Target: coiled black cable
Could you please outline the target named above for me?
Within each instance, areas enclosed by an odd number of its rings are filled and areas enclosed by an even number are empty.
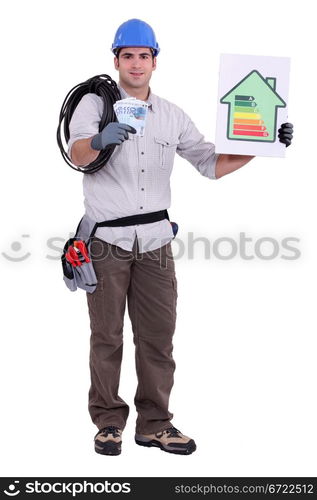
[[[94,93],[100,96],[104,103],[104,108],[102,117],[99,126],[99,133],[108,123],[118,121],[114,112],[113,105],[116,101],[121,99],[120,93],[115,81],[113,81],[109,75],[101,74],[93,77],[77,85],[70,90],[65,99],[62,105],[59,117],[59,124],[57,130],[57,142],[63,158],[69,166],[75,170],[85,173],[94,173],[101,169],[108,161],[116,146],[110,145],[99,153],[98,158],[88,165],[83,167],[74,165],[64,148],[61,135],[63,130],[65,140],[67,144],[70,138],[69,129],[69,124],[75,109],[84,95],[88,93]]]

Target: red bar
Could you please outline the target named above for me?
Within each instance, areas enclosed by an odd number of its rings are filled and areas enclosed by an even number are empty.
[[[237,135],[254,136],[266,137],[269,135],[268,132],[260,132],[245,130],[233,130],[233,135]]]
[[[266,130],[266,128],[265,126],[251,125],[242,125],[234,124],[234,129],[249,130]]]

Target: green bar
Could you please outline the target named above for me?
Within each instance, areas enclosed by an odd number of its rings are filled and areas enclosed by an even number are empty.
[[[254,101],[252,102],[250,101],[243,101],[235,100],[235,106],[252,107],[254,107],[258,104]]]
[[[254,97],[253,96],[239,95],[235,95],[235,99],[238,100],[249,101],[253,101],[254,99]]]
[[[249,108],[237,106],[234,106],[234,112],[254,113],[258,113],[259,112],[258,108],[255,107]]]

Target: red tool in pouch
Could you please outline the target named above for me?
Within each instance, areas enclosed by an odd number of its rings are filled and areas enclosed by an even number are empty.
[[[66,260],[74,267],[80,266],[85,262],[90,262],[90,260],[85,242],[82,240],[75,240],[68,248],[68,249],[65,255]]]

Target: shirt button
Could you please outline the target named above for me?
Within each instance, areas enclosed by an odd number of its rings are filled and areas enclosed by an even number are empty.
[[[144,169],[142,169],[141,172],[144,172]]]
[[[144,152],[141,152],[142,155],[144,155]]]
[[[141,206],[140,209],[143,209],[143,206]]]
[[[144,191],[144,188],[141,188],[142,191]]]

